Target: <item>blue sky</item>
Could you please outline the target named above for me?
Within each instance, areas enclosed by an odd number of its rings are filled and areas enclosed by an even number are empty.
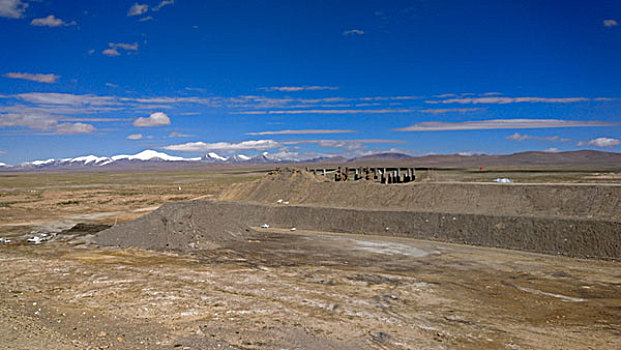
[[[191,158],[211,151],[223,154],[267,152],[304,158],[320,154],[354,155],[391,150],[413,154],[482,152],[500,154],[531,150],[560,151],[582,149],[621,151],[621,63],[621,2],[617,1],[292,1],[120,1],[0,0],[0,162],[11,164],[39,159],[94,155],[133,154],[148,148]]]

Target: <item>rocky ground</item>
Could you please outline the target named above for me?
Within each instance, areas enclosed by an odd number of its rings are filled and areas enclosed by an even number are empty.
[[[35,175],[2,179],[0,237],[11,239],[11,243],[0,243],[0,349],[616,349],[621,347],[621,262],[581,259],[394,237],[366,236],[272,228],[248,227],[241,239],[224,240],[187,253],[157,252],[131,248],[113,248],[88,244],[99,230],[151,211],[165,200],[185,200],[217,195],[223,184],[221,176],[165,174],[132,180],[131,174],[108,174],[91,181],[87,174],[51,179]],[[57,235],[39,244],[28,244],[25,238],[54,231]],[[236,174],[226,183],[253,179],[245,174]],[[93,222],[66,230],[77,222]]]
[[[621,265],[617,262],[584,260],[408,239],[253,228],[258,232],[241,243],[190,255],[165,254],[133,249],[105,249],[83,244],[81,234],[62,234],[55,240],[38,245],[6,244],[0,248],[0,335],[3,349],[399,349],[614,349],[621,347]]]

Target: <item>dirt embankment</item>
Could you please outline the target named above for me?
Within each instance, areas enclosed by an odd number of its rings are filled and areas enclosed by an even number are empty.
[[[168,204],[138,220],[103,231],[96,237],[95,242],[100,244],[161,250],[193,251],[212,248],[243,240],[257,232],[250,228],[269,223],[272,227],[301,229],[318,231],[384,235],[431,239],[459,243],[515,249],[543,253],[582,257],[621,258],[621,223],[608,221],[462,214],[450,214],[388,210],[341,209],[300,206],[274,206],[254,204],[215,202],[185,202]]]
[[[390,209],[445,213],[549,217],[559,218],[594,219],[621,221],[621,185],[607,184],[508,184],[486,183],[417,183],[384,185],[370,181],[344,182],[334,182],[307,172],[275,172],[251,183],[236,184],[224,190],[219,199],[225,201],[259,203],[274,203],[281,198],[295,205],[308,205],[341,208]]]
[[[266,223],[273,227],[302,229],[319,231],[411,237],[572,256],[621,259],[621,185],[543,185],[447,184],[383,185],[365,182],[349,183],[334,183],[304,172],[270,174],[263,179],[249,184],[233,186],[222,194],[219,202],[184,202],[164,205],[160,209],[129,224],[114,227],[99,234],[95,242],[106,245],[135,246],[148,249],[188,251],[206,249],[244,239],[257,232],[250,229]],[[280,198],[291,204],[275,204]]]

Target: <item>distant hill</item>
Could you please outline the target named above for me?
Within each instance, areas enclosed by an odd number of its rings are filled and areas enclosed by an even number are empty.
[[[382,153],[378,153],[366,155],[358,157],[351,159],[352,162],[377,161],[403,160],[414,158],[411,156],[406,154],[393,152],[386,152]]]
[[[586,150],[580,151],[558,152],[559,153],[530,151],[506,155],[477,155],[473,156],[453,155],[433,155],[411,158],[417,167],[438,167],[442,168],[451,167],[474,167],[499,166],[518,167],[527,165],[536,167],[540,165],[566,167],[586,167],[606,165],[610,167],[617,167],[621,168],[621,153]]]
[[[107,157],[99,157],[92,155],[73,158],[43,160],[23,163],[16,166],[10,166],[0,163],[0,171],[111,169],[153,169],[166,168],[175,169],[187,167],[243,167],[280,165],[284,166],[288,165],[313,167],[318,166],[334,166],[344,164],[355,166],[404,166],[420,168],[477,168],[530,169],[584,169],[621,170],[621,153],[586,150],[553,153],[532,151],[505,155],[431,155],[416,157],[401,153],[389,152],[370,154],[350,159],[339,156],[328,155],[311,158],[296,158],[265,152],[251,157],[240,154],[225,157],[212,152],[198,158],[185,158],[151,150],[147,150],[134,155],[119,155]]]

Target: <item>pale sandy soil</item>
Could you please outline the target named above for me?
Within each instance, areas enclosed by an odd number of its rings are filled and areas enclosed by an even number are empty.
[[[621,349],[621,263],[614,261],[586,260],[410,239],[271,229],[254,228],[245,241],[221,245],[193,255],[176,255],[132,249],[115,249],[83,244],[90,232],[62,233],[57,239],[37,246],[20,243],[0,244],[0,349],[560,349]],[[185,200],[218,194],[224,185],[256,178],[258,174],[170,174],[136,176],[131,174],[80,174],[51,176],[27,175],[0,179],[0,237],[26,238],[31,230],[56,228],[60,229],[80,221],[112,225],[143,215],[166,201]]]
[[[0,247],[0,334],[4,349],[105,349],[222,349],[615,349],[621,347],[621,265],[616,262],[583,260],[408,239],[274,230],[264,230],[242,243],[211,250],[192,256],[181,256],[130,249],[120,250],[99,249],[59,240],[38,246],[18,245]]]

